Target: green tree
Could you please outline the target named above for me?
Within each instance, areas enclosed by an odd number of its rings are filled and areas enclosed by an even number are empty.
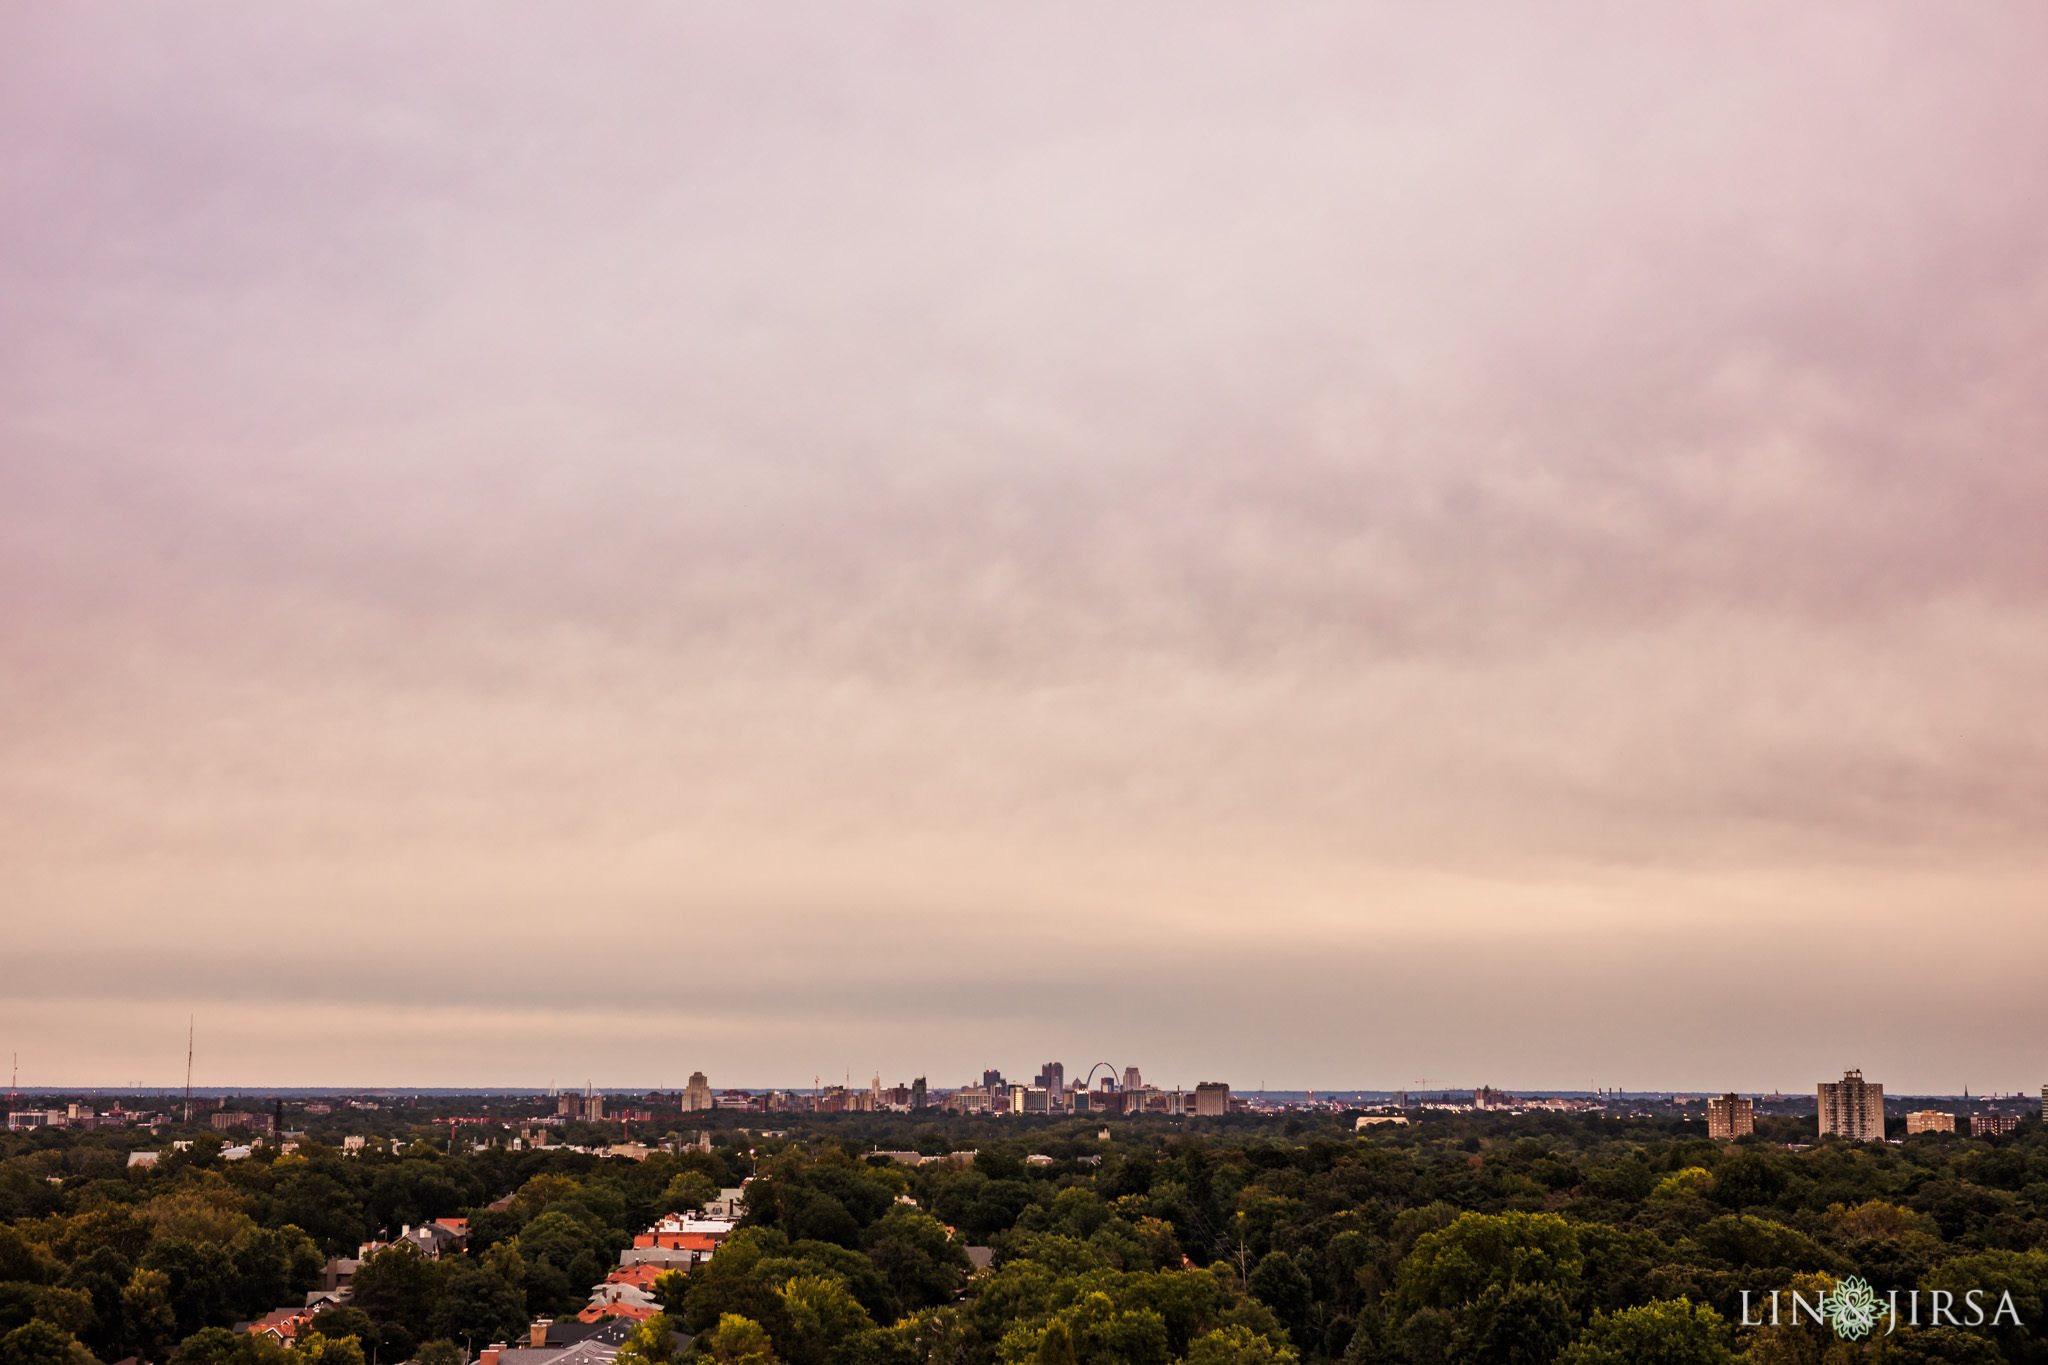
[[[447,1277],[433,1305],[429,1330],[434,1337],[470,1343],[476,1350],[493,1341],[515,1342],[529,1322],[522,1293],[485,1267],[458,1263]]]
[[[236,1299],[243,1312],[252,1316],[302,1300],[305,1291],[318,1287],[325,1259],[310,1237],[296,1226],[288,1226],[277,1229],[257,1229],[246,1236],[231,1252],[237,1278]]]
[[[451,1339],[441,1338],[424,1343],[415,1355],[413,1365],[467,1365],[464,1348]]]
[[[302,1340],[293,1351],[299,1365],[365,1365],[365,1354],[359,1340],[354,1337],[331,1338],[315,1332]]]
[[[121,1293],[123,1332],[127,1344],[140,1358],[159,1361],[166,1358],[171,1347],[180,1340],[177,1315],[171,1301],[169,1276],[161,1271],[138,1269]]]
[[[184,1339],[177,1348],[177,1365],[239,1365],[242,1359],[241,1340],[235,1333],[226,1328],[208,1327]]]
[[[397,1324],[415,1340],[428,1336],[442,1284],[446,1277],[440,1264],[430,1260],[409,1242],[382,1248],[361,1261],[353,1277],[351,1303],[380,1325]]]
[[[46,1248],[23,1237],[15,1228],[0,1223],[0,1281],[22,1282],[34,1284],[45,1283],[57,1276],[61,1266]]]
[[[658,1314],[640,1325],[622,1346],[613,1365],[666,1365],[676,1357],[676,1337],[680,1327],[677,1321],[664,1314]]]
[[[1268,1338],[1258,1335],[1243,1327],[1231,1325],[1222,1327],[1198,1337],[1191,1345],[1186,1357],[1186,1365],[1289,1365],[1299,1357],[1288,1347],[1276,1347]]]
[[[326,1309],[315,1318],[315,1329],[325,1337],[332,1339],[353,1338],[360,1340],[375,1339],[376,1325],[367,1313],[356,1307],[346,1306]]]
[[[814,1274],[793,1277],[778,1290],[788,1319],[786,1356],[796,1365],[825,1365],[849,1338],[876,1325],[838,1275]]]
[[[1553,1284],[1489,1284],[1475,1301],[1459,1314],[1459,1324],[1452,1337],[1453,1353],[1460,1360],[1495,1365],[1545,1365],[1556,1358],[1571,1339],[1577,1322],[1570,1304]]]
[[[1313,1316],[1315,1308],[1312,1284],[1293,1259],[1284,1252],[1275,1250],[1266,1254],[1251,1271],[1248,1284],[1251,1294],[1272,1309],[1296,1347],[1305,1349],[1314,1339]]]
[[[227,1325],[235,1321],[238,1278],[230,1252],[221,1245],[178,1237],[161,1237],[143,1258],[142,1267],[167,1276],[167,1296],[176,1313],[176,1331],[179,1339],[197,1332],[202,1326]]]
[[[0,1338],[0,1365],[75,1365],[75,1355],[81,1351],[71,1334],[52,1324],[39,1320],[33,1320]]]
[[[972,1270],[963,1246],[953,1240],[941,1223],[923,1210],[897,1203],[864,1233],[868,1259],[888,1284],[903,1308],[910,1311],[951,1301]]]
[[[703,1336],[697,1344],[701,1350],[706,1350],[719,1365],[778,1365],[768,1332],[757,1322],[737,1314],[727,1314],[720,1318],[716,1328]]]
[[[524,1228],[512,1246],[525,1267],[524,1287],[528,1309],[553,1315],[575,1312],[585,1300],[589,1286],[601,1280],[611,1260],[603,1231],[558,1206],[538,1215]],[[546,1177],[529,1182],[529,1189]]]
[[[1562,1358],[1569,1365],[1735,1365],[1736,1358],[1730,1346],[1731,1327],[1715,1310],[1680,1299],[1657,1301],[1612,1313],[1597,1313]]]
[[[1392,1301],[1401,1316],[1423,1308],[1454,1310],[1472,1304],[1490,1285],[1504,1289],[1521,1284],[1554,1286],[1568,1302],[1576,1297],[1580,1286],[1584,1260],[1572,1224],[1555,1214],[1508,1213],[1495,1215],[1466,1213],[1444,1229],[1422,1235],[1400,1267]]]
[[[1048,1325],[1033,1359],[1036,1365],[1078,1365],[1076,1353],[1071,1334],[1063,1322],[1055,1320]]]
[[[772,1284],[754,1273],[770,1258],[788,1253],[788,1239],[777,1229],[745,1227],[731,1236],[712,1259],[702,1264],[689,1277],[689,1287],[680,1309],[686,1332],[711,1333],[728,1317],[740,1317],[762,1325],[778,1336],[787,1325],[786,1307]]]
[[[673,1178],[664,1189],[660,1201],[666,1211],[675,1212],[701,1209],[703,1205],[718,1196],[720,1187],[708,1176],[698,1171],[684,1171]]]

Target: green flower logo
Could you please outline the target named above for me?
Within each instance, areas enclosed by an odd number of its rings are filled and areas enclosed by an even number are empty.
[[[1824,1307],[1829,1323],[1840,1337],[1858,1341],[1873,1329],[1880,1315],[1880,1304],[1872,1287],[1862,1277],[1852,1276],[1841,1281],[1834,1292],[1824,1296]]]

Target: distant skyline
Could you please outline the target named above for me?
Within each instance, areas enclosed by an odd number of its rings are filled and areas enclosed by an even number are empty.
[[[340,1096],[427,1097],[540,1097],[558,1093],[543,1086],[405,1087],[250,1086],[193,1088],[192,1099],[273,1098],[290,1099]],[[1477,1087],[1452,1085],[1402,1092],[1397,1088],[1353,1086],[1270,1088],[1232,1086],[1233,1096],[1313,1097],[1335,1103],[1359,1096],[1385,1098],[1404,1092],[1420,1103],[1442,1094],[1469,1094]],[[100,1094],[109,1098],[183,1099],[183,1088],[23,1086],[19,1093],[24,1097]],[[1920,1099],[1967,1101],[2018,1100],[2039,1103],[2039,1087],[2014,1090],[1910,1092],[1888,1092],[1887,1102]],[[1615,1099],[1664,1099],[1689,1096],[1702,1100],[1730,1092],[1724,1090],[1652,1089],[1624,1092]],[[673,1087],[619,1086],[595,1088],[595,1093],[629,1098],[656,1092],[678,1094]],[[1738,1090],[1731,1092],[1752,1098],[1813,1099],[1815,1086],[1800,1091]],[[1598,1092],[1586,1090],[1529,1088],[1515,1097],[1596,1097]],[[757,1085],[718,1086],[758,1094],[773,1091],[809,1094],[811,1086]],[[933,1083],[931,1094],[950,1093],[961,1086]],[[1096,1117],[1122,1119],[1123,1115],[1098,1113]]]
[[[395,11],[199,2],[164,12],[14,5],[0,21],[0,1046],[63,1084],[182,1084],[191,1013],[205,1081],[497,1085],[549,1077],[950,1076],[1116,1044],[1151,1077],[1302,1088],[1321,1075],[1400,1085],[1803,1091],[1853,1065],[1909,1094],[2048,1081],[2048,722],[2048,179],[2047,11],[1564,4],[1535,14],[1347,6],[865,7],[426,5]]]

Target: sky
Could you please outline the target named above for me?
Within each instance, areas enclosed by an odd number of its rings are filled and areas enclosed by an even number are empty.
[[[1896,1092],[2023,1090],[2048,1082],[2048,532],[2048,91],[2042,9],[1569,3],[1516,13],[1457,5],[852,5],[194,4],[174,8],[0,7],[0,1036],[27,1085],[182,1085],[189,1020],[201,1086],[780,1084],[1134,1065],[1162,1085],[1800,1090],[1855,1066]]]

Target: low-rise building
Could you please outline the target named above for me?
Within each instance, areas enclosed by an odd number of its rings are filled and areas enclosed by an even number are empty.
[[[618,1315],[590,1323],[577,1320],[558,1321],[540,1318],[531,1325],[527,1339],[515,1348],[495,1343],[480,1354],[478,1365],[609,1365],[638,1324],[630,1317]]]
[[[1930,1110],[1910,1111],[1906,1116],[1906,1131],[1908,1135],[1931,1132],[1951,1133],[1955,1131],[1955,1114]]]
[[[1974,1114],[1970,1118],[1970,1130],[1973,1137],[1995,1136],[2013,1132],[2017,1129],[2019,1121],[2016,1115],[2001,1113]]]
[[[268,1133],[273,1131],[273,1115],[266,1113],[254,1113],[242,1111],[220,1110],[210,1114],[210,1124],[216,1131],[224,1131],[241,1126],[252,1132]]]

